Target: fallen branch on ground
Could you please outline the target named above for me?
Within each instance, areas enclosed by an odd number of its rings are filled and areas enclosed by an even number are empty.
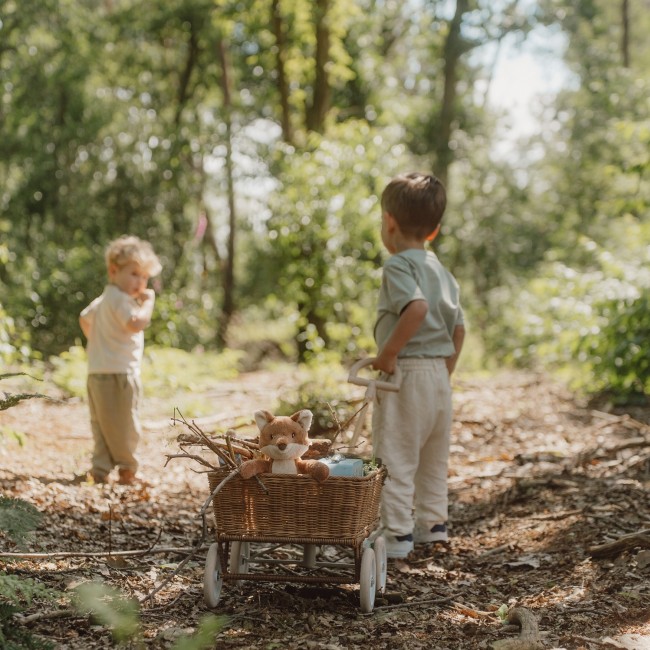
[[[599,558],[612,557],[620,554],[626,550],[630,550],[637,547],[650,548],[650,528],[637,532],[624,535],[618,539],[613,541],[591,547],[588,551],[592,557]]]
[[[150,554],[173,553],[185,553],[192,549],[188,547],[161,547],[159,548],[150,548],[138,550],[121,551],[87,552],[58,552],[36,553],[18,553],[6,552],[0,553],[0,558],[23,559],[58,559],[80,557],[90,558],[95,557],[108,557],[115,556],[126,557],[130,556],[133,557],[144,556]]]

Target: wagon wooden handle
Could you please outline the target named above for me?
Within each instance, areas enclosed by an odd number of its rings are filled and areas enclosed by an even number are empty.
[[[359,370],[367,366],[370,366],[376,358],[372,357],[357,361],[350,369],[348,377],[348,382],[357,385],[370,387],[372,383],[377,390],[385,390],[394,392],[398,392],[400,388],[401,378],[401,373],[398,367],[394,372],[398,383],[392,383],[359,377],[358,374]]]

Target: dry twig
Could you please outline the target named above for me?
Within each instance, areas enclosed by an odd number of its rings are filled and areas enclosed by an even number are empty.
[[[596,546],[592,546],[589,550],[590,556],[597,558],[602,558],[616,556],[626,550],[630,550],[640,546],[646,548],[650,548],[650,528],[636,532],[621,536],[619,539]]]

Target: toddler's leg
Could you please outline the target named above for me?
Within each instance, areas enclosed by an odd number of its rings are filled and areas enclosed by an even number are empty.
[[[97,478],[105,480],[115,465],[105,438],[102,423],[110,419],[112,399],[112,382],[105,380],[110,375],[102,375],[90,374],[87,380],[87,390],[89,406],[91,430],[93,435],[92,474]]]
[[[382,502],[381,509],[382,527],[395,537],[411,534],[413,530],[413,510],[415,487],[414,478],[417,470],[423,433],[429,430],[430,419],[427,415],[430,408],[430,400],[422,381],[426,381],[425,360],[400,360],[399,365],[401,372],[401,384],[399,393],[381,391],[373,407],[373,446],[377,457],[381,458],[388,471],[388,476],[382,490]]]
[[[138,470],[138,462],[135,455],[141,432],[138,414],[138,409],[141,392],[141,386],[139,378],[125,374],[114,375],[104,375],[107,386],[106,392],[110,394],[110,410],[104,413],[100,421],[103,438],[112,460],[113,465],[132,474]]]
[[[415,476],[415,515],[417,527],[428,531],[435,524],[446,523],[448,514],[448,463],[452,417],[451,389],[448,372],[443,359],[437,359],[434,364],[429,399],[432,417],[430,421],[431,427],[423,443],[418,469]]]

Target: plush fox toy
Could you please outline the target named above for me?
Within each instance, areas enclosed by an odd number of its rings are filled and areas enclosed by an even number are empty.
[[[323,463],[316,460],[301,460],[301,456],[309,449],[308,431],[311,425],[313,416],[311,411],[305,409],[288,416],[275,416],[263,409],[254,413],[255,420],[260,430],[259,443],[259,448],[262,453],[268,456],[269,460],[259,458],[243,462],[240,467],[240,475],[246,479],[261,473],[307,474],[319,482],[325,480],[329,475],[329,468]]]

